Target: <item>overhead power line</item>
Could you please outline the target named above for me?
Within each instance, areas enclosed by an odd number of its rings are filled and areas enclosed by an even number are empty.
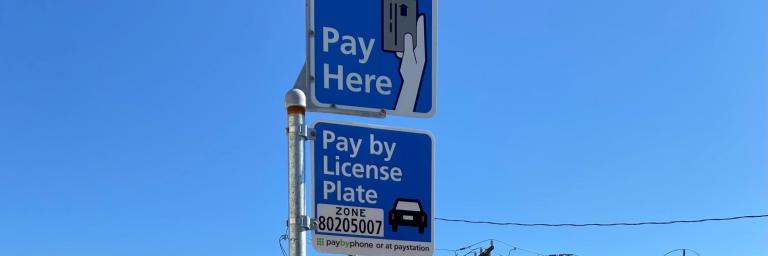
[[[768,214],[761,215],[748,215],[731,217],[698,219],[692,220],[681,220],[659,221],[635,222],[602,223],[527,223],[505,222],[478,220],[452,219],[446,218],[435,218],[435,220],[450,222],[456,222],[474,224],[483,224],[507,226],[541,227],[596,227],[619,226],[630,226],[653,225],[662,225],[688,223],[697,223],[719,221],[729,221],[743,219],[768,218]]]
[[[525,249],[497,239],[486,239],[460,248],[454,249],[442,249],[438,248],[437,251],[441,251],[452,252],[459,256],[458,252],[468,251],[464,256],[468,255],[475,251],[483,252],[483,247],[475,247],[478,245],[488,242],[493,246],[493,241],[498,242],[507,246],[508,246],[510,251],[520,251],[540,256],[544,256],[544,254],[530,250]],[[496,253],[498,255],[502,255],[504,254]]]
[[[286,231],[279,237],[278,241],[281,251],[283,255],[283,256],[287,256],[287,253],[283,246],[282,240],[288,240],[288,233],[287,235],[288,228],[286,228]]]
[[[496,239],[494,239],[494,240],[503,244],[510,247],[512,251],[521,251],[526,252],[532,254],[539,255],[543,255],[543,254],[538,252],[522,248],[500,240]]]

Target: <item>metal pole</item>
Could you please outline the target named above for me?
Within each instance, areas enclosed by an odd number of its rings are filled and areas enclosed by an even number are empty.
[[[285,106],[287,110],[288,118],[287,136],[288,138],[288,162],[289,186],[288,190],[289,194],[289,217],[288,222],[289,256],[306,256],[306,232],[308,225],[306,214],[305,199],[304,145],[305,135],[307,130],[304,123],[306,106],[306,95],[300,90],[296,89],[292,89],[285,95]]]

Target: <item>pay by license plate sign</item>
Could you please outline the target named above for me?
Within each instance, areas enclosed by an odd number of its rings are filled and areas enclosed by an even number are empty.
[[[312,235],[314,249],[320,252],[327,253],[369,255],[412,255],[427,256],[433,253],[434,140],[430,132],[330,121],[319,121],[313,124],[316,136],[311,147],[312,157],[312,210],[315,226]]]

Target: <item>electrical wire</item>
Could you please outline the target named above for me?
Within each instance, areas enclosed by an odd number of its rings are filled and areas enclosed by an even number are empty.
[[[497,239],[493,239],[493,241],[498,242],[512,248],[514,250],[518,250],[533,254],[541,256],[544,256],[544,254],[530,250],[525,249],[509,243]]]
[[[469,249],[474,246],[485,242],[491,241],[493,239],[487,239],[465,246],[454,250],[448,249],[443,249],[441,250],[454,251],[462,251],[468,249]]]
[[[728,221],[741,219],[768,218],[768,214],[764,214],[762,215],[748,215],[731,217],[698,219],[694,220],[682,220],[660,221],[634,222],[604,223],[558,223],[554,224],[546,223],[526,223],[504,222],[477,220],[454,219],[444,218],[435,218],[435,220],[450,222],[456,222],[472,224],[485,224],[507,226],[541,227],[595,227],[618,226],[630,226],[653,225],[662,225],[686,223],[697,223],[717,221]]]
[[[690,249],[678,249],[671,251],[666,253],[666,254],[663,255],[666,256],[674,252],[683,251],[683,255],[685,255],[685,252],[688,251],[694,252],[697,256],[701,256],[700,255],[697,251]]]
[[[512,248],[512,250],[517,250],[533,254],[540,256],[544,256],[545,255],[534,251],[525,249],[511,244],[497,239],[487,239],[456,249],[434,249],[437,251],[443,251],[454,252],[455,255],[458,255],[458,253],[469,249],[469,251],[462,256],[468,255],[473,252],[478,250],[482,251],[483,247],[474,247],[474,246],[491,241],[498,242],[502,244]]]
[[[472,253],[473,252],[477,251],[482,252],[482,247],[476,247],[478,248],[473,248],[463,255],[461,256],[466,256]]]
[[[282,242],[284,240],[288,240],[288,236],[287,231],[288,233],[288,228],[286,227],[285,233],[279,236],[278,242],[283,256],[287,256],[287,253],[284,248]]]

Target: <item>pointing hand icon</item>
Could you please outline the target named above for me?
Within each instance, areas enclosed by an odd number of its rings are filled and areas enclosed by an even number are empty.
[[[415,106],[423,72],[426,60],[425,49],[425,32],[424,15],[420,15],[417,20],[416,37],[416,45],[413,44],[413,36],[409,33],[405,35],[403,40],[405,47],[403,52],[396,52],[397,57],[401,59],[400,69],[399,71],[403,81],[396,107],[394,112],[402,112],[409,113],[414,111]]]

